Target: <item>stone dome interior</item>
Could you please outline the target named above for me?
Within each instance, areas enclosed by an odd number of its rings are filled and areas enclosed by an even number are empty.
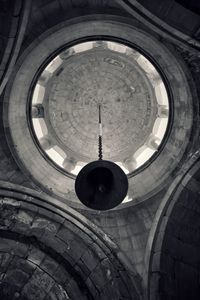
[[[143,31],[138,31],[133,25],[123,24],[121,20],[113,22],[98,20],[83,20],[76,24],[71,21],[68,27],[63,21],[58,28],[54,27],[49,31],[44,32],[40,39],[32,42],[30,49],[23,56],[13,77],[11,88],[7,90],[9,101],[4,105],[6,122],[8,123],[9,143],[14,156],[26,174],[36,181],[36,185],[41,187],[45,192],[58,196],[64,203],[69,201],[70,205],[77,207],[82,205],[76,195],[74,188],[74,182],[78,173],[87,163],[98,159],[98,110],[100,104],[101,110],[103,141],[103,159],[112,161],[120,166],[126,174],[129,180],[129,188],[127,197],[123,200],[123,205],[131,204],[142,201],[150,193],[166,184],[166,179],[170,178],[170,169],[177,166],[177,155],[181,157],[187,144],[191,127],[192,110],[190,104],[192,100],[189,85],[177,58],[163,45]],[[20,90],[18,86],[20,82],[24,83]],[[109,29],[111,32],[110,36],[106,35]],[[173,70],[168,63],[173,64]],[[188,114],[184,116],[187,108]]]
[[[0,5],[0,299],[5,300],[163,300],[196,300],[200,298],[199,276],[200,272],[200,116],[200,18],[198,1],[175,0],[37,0],[15,1],[1,0]],[[127,198],[116,208],[103,211],[90,209],[79,201],[75,194],[74,185],[77,173],[84,165],[98,157],[98,105],[101,105],[103,128],[103,157],[117,163],[126,173],[129,185]]]
[[[49,158],[60,167],[69,173],[76,175],[85,164],[98,158],[98,106],[101,105],[103,128],[103,153],[104,159],[113,161],[119,165],[127,174],[132,172],[144,164],[157,152],[166,132],[169,115],[169,102],[165,86],[159,73],[152,63],[142,54],[129,46],[118,42],[102,40],[95,40],[76,44],[63,50],[46,64],[38,75],[30,103],[31,111],[32,127],[39,145]]]

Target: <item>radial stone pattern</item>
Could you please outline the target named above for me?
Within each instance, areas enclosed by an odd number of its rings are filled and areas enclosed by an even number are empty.
[[[117,162],[126,168],[126,174],[136,169],[134,154],[145,145],[153,134],[154,125],[159,116],[159,106],[168,110],[168,106],[159,104],[156,96],[155,85],[159,86],[162,81],[158,73],[151,63],[140,53],[129,47],[115,42],[101,41],[80,43],[61,52],[45,68],[38,79],[32,99],[32,114],[33,126],[40,145],[51,159],[69,172],[73,171],[76,166],[80,167],[86,163],[98,158],[98,106],[101,105],[103,129],[103,158],[109,160]],[[152,152],[156,151],[157,143],[155,148]],[[127,161],[131,163],[128,166]]]
[[[155,119],[155,111],[151,110],[152,105],[150,97],[151,90],[145,79],[129,61],[122,56],[118,56],[115,52],[108,53],[104,50],[94,50],[71,58],[60,75],[53,80],[53,84],[50,90],[49,105],[49,112],[51,124],[60,140],[72,151],[75,156],[81,159],[83,155],[88,159],[93,159],[97,158],[98,115],[98,104],[101,104],[102,110],[102,114],[104,145],[104,152],[105,158],[120,160],[132,154],[145,140],[152,130],[152,115]]]

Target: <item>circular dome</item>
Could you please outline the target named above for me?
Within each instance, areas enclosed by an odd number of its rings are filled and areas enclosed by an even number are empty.
[[[103,142],[103,159],[108,159],[119,165],[127,174],[129,182],[128,195],[117,209],[146,200],[164,187],[172,179],[171,175],[177,168],[190,141],[193,116],[193,109],[192,90],[187,79],[187,69],[182,62],[176,57],[159,41],[147,33],[127,23],[119,17],[108,20],[95,19],[95,16],[85,16],[66,21],[50,29],[31,44],[20,58],[6,91],[4,106],[4,125],[9,146],[19,166],[36,184],[41,189],[74,207],[85,209],[76,196],[74,186],[76,175],[83,166],[93,160],[98,158],[98,104],[102,104]]]
[[[166,131],[168,120],[169,103],[165,86],[160,75],[151,62],[138,51],[124,44],[118,42],[105,40],[94,40],[79,43],[60,51],[56,56],[50,59],[44,65],[37,77],[30,102],[32,127],[39,146],[54,163],[65,171],[76,175],[85,164],[96,159],[98,155],[98,106],[101,105],[103,129],[103,151],[104,159],[114,161],[123,168],[126,173],[131,173],[149,160],[152,155],[158,150]]]

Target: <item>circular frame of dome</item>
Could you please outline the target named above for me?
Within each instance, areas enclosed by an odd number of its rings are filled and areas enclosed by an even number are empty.
[[[110,41],[101,36],[101,39],[82,42],[67,47],[59,52],[44,63],[33,85],[32,93],[29,102],[30,122],[34,137],[38,146],[50,161],[54,163],[57,168],[68,175],[77,175],[83,166],[97,158],[97,136],[98,132],[97,123],[97,112],[98,104],[102,105],[105,132],[104,133],[104,155],[105,159],[113,161],[121,167],[125,173],[131,176],[140,171],[156,158],[159,153],[167,131],[169,116],[169,101],[164,82],[156,68],[143,54],[120,41]],[[77,67],[77,61],[81,65]],[[116,72],[118,76],[115,82]],[[83,74],[86,79],[82,78]]]
[[[56,57],[58,49],[60,53],[62,47],[73,45],[90,39],[96,40],[102,37],[106,37],[112,41],[117,40],[134,48],[145,55],[156,67],[160,72],[165,83],[169,97],[170,107],[174,107],[169,115],[169,130],[160,150],[159,155],[140,172],[135,171],[135,176],[129,176],[129,189],[128,194],[124,201],[117,209],[136,204],[149,198],[162,189],[172,181],[172,172],[175,174],[180,162],[184,158],[183,154],[191,142],[192,120],[196,117],[198,112],[193,109],[193,104],[196,99],[193,83],[188,81],[189,75],[189,71],[180,58],[175,56],[168,48],[154,37],[131,24],[131,20],[126,18],[110,16],[105,17],[92,15],[76,18],[66,21],[52,28],[45,32],[34,42],[30,45],[19,59],[15,71],[6,89],[4,107],[4,125],[9,146],[19,166],[30,179],[34,181],[41,189],[74,207],[84,209],[76,196],[74,189],[74,175],[70,177],[56,168],[54,164],[50,164],[49,162],[39,149],[31,133],[29,119],[27,116],[29,113],[29,106],[27,102],[33,91],[35,81],[44,63],[53,56]]]

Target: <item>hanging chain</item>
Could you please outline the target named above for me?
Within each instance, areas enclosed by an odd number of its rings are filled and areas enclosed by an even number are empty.
[[[99,154],[99,160],[102,160],[103,158],[102,142],[102,130],[101,115],[101,105],[98,106],[99,110],[99,136],[98,140]]]

